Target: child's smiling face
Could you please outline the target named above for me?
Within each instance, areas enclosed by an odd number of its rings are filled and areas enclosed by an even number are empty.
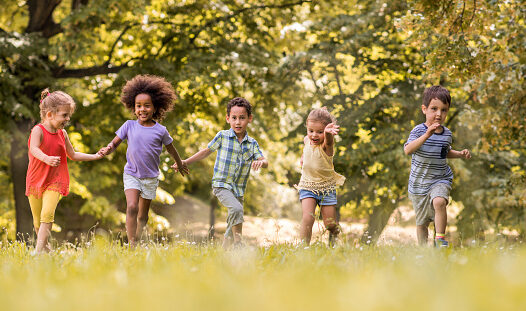
[[[135,114],[137,117],[139,124],[144,125],[148,125],[153,123],[153,115],[155,112],[155,108],[152,102],[150,95],[146,94],[138,94],[135,99]]]
[[[62,129],[67,125],[70,120],[71,115],[72,111],[71,107],[68,105],[61,105],[56,112],[48,112],[49,123],[54,130],[57,130]]]
[[[245,132],[248,125],[252,120],[252,116],[253,115],[249,116],[245,107],[233,106],[230,111],[230,114],[225,118],[238,137],[244,137]]]
[[[426,126],[430,126],[435,123],[439,123],[441,126],[445,121],[446,117],[449,110],[449,105],[434,97],[430,102],[428,106],[422,105],[422,110],[425,115],[426,119]]]
[[[319,145],[323,144],[325,136],[324,132],[325,130],[326,125],[319,121],[308,120],[306,125],[307,129],[307,135],[312,145]]]

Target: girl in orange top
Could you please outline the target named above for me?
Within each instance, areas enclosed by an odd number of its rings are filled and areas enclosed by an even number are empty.
[[[47,88],[41,93],[40,112],[42,122],[33,128],[28,142],[29,154],[29,164],[26,179],[26,191],[32,212],[34,225],[37,236],[36,252],[49,251],[48,239],[54,218],[55,209],[61,197],[69,194],[69,176],[67,164],[67,157],[75,161],[90,161],[102,158],[102,154],[88,154],[77,152],[73,149],[72,145],[64,128],[68,122],[75,108],[75,103],[71,96],[61,91],[50,92]]]

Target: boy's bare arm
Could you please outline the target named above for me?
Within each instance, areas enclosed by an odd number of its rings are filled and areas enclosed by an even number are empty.
[[[185,160],[186,164],[188,165],[195,162],[200,161],[204,159],[209,156],[212,152],[213,151],[208,148],[206,148],[199,151],[195,154],[189,158]]]
[[[436,130],[437,128],[441,126],[439,123],[435,123],[428,127],[428,128],[425,134],[416,139],[404,146],[404,153],[407,155],[411,154],[420,148],[428,138],[432,136],[432,135]]]
[[[212,152],[213,151],[208,148],[206,148],[199,151],[187,159],[181,161],[183,166],[186,166],[190,164],[201,160],[205,158],[211,154]],[[176,162],[175,164],[171,166],[176,170],[178,170],[178,166]]]
[[[461,151],[453,150],[454,149],[448,151],[447,158],[457,158],[470,159],[471,157],[470,151],[467,149],[465,149]]]

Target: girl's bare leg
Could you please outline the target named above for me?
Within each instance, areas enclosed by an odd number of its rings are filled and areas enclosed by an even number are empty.
[[[138,209],[137,222],[137,229],[136,236],[138,240],[141,240],[142,234],[145,227],[148,221],[148,215],[151,202],[151,200],[145,199],[141,197],[139,199]]]
[[[305,198],[301,200],[302,208],[302,220],[300,230],[300,237],[303,243],[309,245],[311,240],[312,233],[312,229],[315,219],[315,209],[317,205],[315,198]]]
[[[36,252],[40,253],[44,251],[49,252],[48,241],[52,226],[52,223],[41,223],[41,224],[38,231],[37,237]]]
[[[325,226],[329,232],[329,246],[333,246],[337,236],[339,232],[339,225],[337,221],[336,212],[336,205],[326,205],[321,207],[321,213],[324,223]]]
[[[137,217],[139,209],[139,196],[140,192],[136,189],[126,189],[125,194],[127,203],[126,218],[126,229],[128,240],[128,242],[131,247],[135,247],[136,245],[137,221]]]

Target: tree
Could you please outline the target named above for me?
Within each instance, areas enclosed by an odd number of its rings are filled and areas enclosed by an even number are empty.
[[[32,230],[28,204],[24,194],[27,161],[25,144],[29,131],[38,119],[38,95],[43,88],[49,86],[68,89],[77,99],[87,96],[90,100],[76,101],[82,104],[73,121],[79,131],[78,142],[91,151],[102,145],[126,117],[125,111],[116,103],[120,87],[126,79],[138,73],[158,74],[176,82],[180,100],[176,111],[165,122],[174,125],[178,132],[199,116],[211,122],[208,132],[214,132],[221,123],[218,111],[222,110],[218,104],[237,94],[250,91],[256,94],[270,64],[276,58],[271,43],[277,30],[275,26],[295,8],[309,1],[268,1],[264,4],[254,1],[243,2],[229,1],[214,3],[199,1],[184,3],[157,1],[73,1],[48,0],[44,1],[29,1],[22,6],[16,1],[8,1],[2,19],[1,39],[2,47],[0,54],[3,127],[12,134],[10,164],[17,218],[17,231],[26,234]],[[73,163],[72,178],[87,187],[79,187],[77,194],[86,198],[105,193],[111,200],[115,193],[109,189],[120,183],[110,178],[101,178],[100,173],[116,172],[116,166],[103,167],[93,163],[88,173],[77,171]],[[114,157],[122,163],[122,151]],[[105,200],[97,205],[108,205]],[[87,92],[86,88],[99,94]],[[168,185],[174,181],[166,180]]]

